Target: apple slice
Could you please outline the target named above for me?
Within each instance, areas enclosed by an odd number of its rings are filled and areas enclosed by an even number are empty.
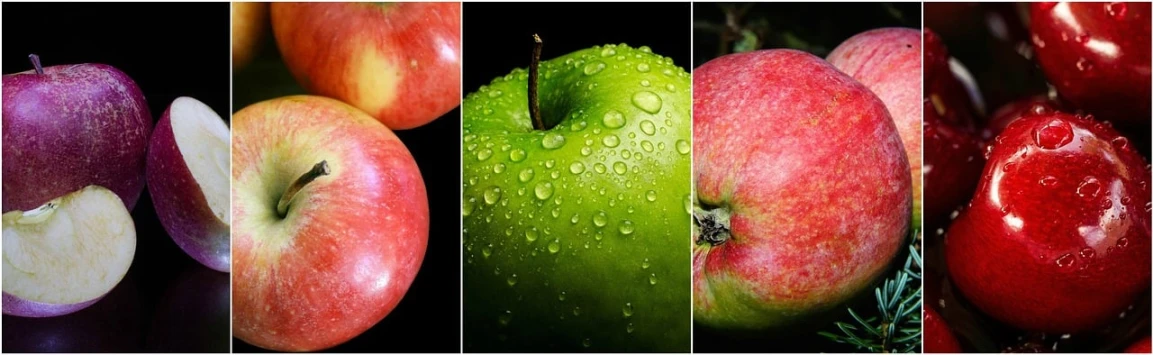
[[[55,199],[36,209],[28,211],[14,211],[3,214],[3,314],[29,317],[49,317],[72,313],[92,305],[115,287],[126,274],[133,260],[136,244],[136,233],[132,218],[122,201],[116,194],[106,188],[92,185]]]
[[[230,158],[229,129],[222,120],[211,108],[199,101],[188,97],[180,97],[173,102],[160,119],[152,136],[146,167],[147,184],[158,217],[165,229],[177,245],[195,260],[212,269],[224,272],[230,272],[230,193],[229,168]]]

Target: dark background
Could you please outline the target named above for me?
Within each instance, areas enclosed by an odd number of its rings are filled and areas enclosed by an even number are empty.
[[[465,96],[499,76],[506,75],[516,68],[528,68],[533,46],[532,34],[538,34],[543,40],[541,59],[547,60],[596,45],[625,43],[632,47],[649,46],[653,53],[672,58],[675,64],[690,71],[690,30],[687,24],[691,17],[689,3],[464,3],[464,88]]]
[[[743,4],[695,3],[693,29],[693,61],[695,67],[721,55],[733,53],[734,43],[723,38],[730,29],[747,30],[756,35],[757,49],[788,48],[806,51],[823,58],[843,41],[854,35],[867,30],[884,27],[898,27],[921,28],[921,3],[753,3]],[[838,352],[843,353],[860,351],[854,347],[833,342],[817,333],[823,331],[844,335],[832,324],[837,321],[856,325],[842,305],[827,314],[812,316],[806,323],[772,331],[750,332],[722,331],[694,323],[693,344],[694,352]],[[872,292],[865,292],[845,305],[867,317],[877,314],[875,297]],[[893,266],[906,260],[908,251],[904,247],[894,259]],[[726,14],[734,15],[735,21],[726,21]],[[886,278],[893,276],[895,269],[884,274]]]
[[[461,263],[460,214],[460,109],[458,107],[428,124],[411,130],[394,131],[411,152],[419,167],[427,190],[430,213],[430,228],[428,245],[422,265],[412,285],[396,308],[380,322],[366,332],[339,346],[325,350],[329,352],[395,352],[410,353],[425,352],[460,353],[460,267]],[[283,96],[307,93],[296,82],[282,61],[271,31],[264,32],[260,50],[251,64],[234,72],[233,111],[238,111],[253,103]],[[266,352],[234,337],[232,343],[234,352]]]
[[[939,35],[947,47],[950,55],[965,65],[976,81],[988,114],[1010,101],[1029,96],[1046,94],[1049,88],[1044,75],[1034,60],[1028,25],[1028,5],[1019,3],[925,3],[925,26]],[[924,250],[926,269],[926,294],[935,296],[925,302],[937,310],[953,329],[963,350],[977,352],[1001,352],[1010,349],[1016,352],[1032,352],[1039,349],[1045,352],[1118,352],[1139,339],[1150,335],[1150,294],[1148,290],[1115,322],[1095,330],[1072,335],[1062,340],[1062,335],[1021,331],[985,316],[955,290],[946,276],[941,236],[930,230]],[[1122,129],[1122,133],[1135,141],[1134,145],[1147,158],[1149,151],[1149,131],[1135,131]],[[1003,23],[1005,36],[994,36],[992,29],[994,23]],[[943,300],[944,308],[937,302],[938,298]]]
[[[204,102],[227,121],[229,117],[229,79],[230,61],[229,8],[227,3],[177,4],[118,3],[98,4],[58,3],[51,4],[3,3],[3,74],[32,70],[28,54],[39,54],[43,66],[91,63],[101,63],[114,66],[132,78],[144,93],[155,122],[176,97],[189,96]],[[137,230],[137,247],[133,264],[122,282],[103,299],[90,307],[70,315],[39,319],[3,316],[3,352],[227,352],[229,348],[229,274],[212,271],[187,256],[168,236],[156,216],[146,187],[132,214]]]

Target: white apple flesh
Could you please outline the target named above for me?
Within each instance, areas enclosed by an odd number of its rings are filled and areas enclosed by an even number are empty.
[[[136,233],[132,218],[121,199],[110,190],[97,186],[90,186],[56,199],[36,209],[28,211],[14,211],[3,214],[3,314],[28,317],[48,317],[68,314],[92,305],[115,287],[125,276],[133,260],[136,244]]]
[[[222,120],[210,107],[192,98],[180,97],[171,104],[158,122],[151,139],[146,168],[147,185],[159,220],[175,243],[188,255],[202,264],[217,271],[229,272],[231,268],[230,255],[229,129]]]

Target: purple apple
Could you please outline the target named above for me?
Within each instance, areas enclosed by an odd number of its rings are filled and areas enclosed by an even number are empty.
[[[210,107],[192,98],[180,97],[173,102],[161,117],[152,136],[148,154],[146,173],[149,191],[159,220],[176,244],[190,256],[205,266],[218,271],[229,272],[230,268],[229,129],[221,119]]]
[[[140,89],[127,75],[113,67],[101,64],[62,65],[42,68],[36,55],[32,55],[34,70],[3,76],[3,187],[2,210],[6,211],[34,209],[53,199],[91,185],[102,186],[116,193],[131,211],[144,188],[145,155],[153,120]]]
[[[89,186],[80,190],[52,200],[34,210],[3,213],[3,314],[29,317],[49,317],[71,313],[92,305],[115,287],[126,274],[135,255],[136,235],[132,218],[119,197],[109,190],[98,186]]]

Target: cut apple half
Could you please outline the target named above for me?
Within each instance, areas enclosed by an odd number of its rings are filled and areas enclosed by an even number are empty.
[[[221,118],[208,106],[194,98],[180,97],[171,104],[158,122],[151,139],[146,168],[147,183],[159,219],[175,243],[191,257],[207,267],[224,272],[230,271],[230,148],[229,129]]]
[[[110,190],[97,186],[90,186],[55,199],[36,209],[28,211],[14,211],[3,214],[3,314],[30,317],[48,317],[71,313],[90,306],[114,288],[125,276],[133,260],[136,246],[136,233],[132,217],[120,198]]]

